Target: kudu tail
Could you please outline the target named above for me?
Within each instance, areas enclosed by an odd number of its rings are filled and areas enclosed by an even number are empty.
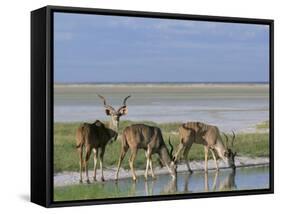
[[[77,149],[81,148],[82,149],[85,143],[85,132],[84,134],[85,130],[85,128],[86,127],[82,126],[80,127],[79,127],[76,133],[76,147],[75,145],[76,149]]]
[[[83,138],[84,137],[79,134],[77,134],[76,139],[76,147],[75,145],[76,149],[82,148],[80,149],[82,149],[85,143],[85,139]]]

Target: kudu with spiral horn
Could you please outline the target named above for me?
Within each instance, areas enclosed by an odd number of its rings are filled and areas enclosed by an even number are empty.
[[[124,98],[123,103],[123,105],[116,111],[112,106],[108,105],[107,106],[106,100],[103,96],[99,95],[98,95],[103,101],[106,115],[110,116],[111,118],[110,122],[109,124],[112,129],[116,129],[117,130],[119,126],[119,121],[121,116],[126,115],[128,113],[128,109],[126,103],[127,99],[131,97],[130,95]]]
[[[233,153],[231,149],[224,145],[223,141],[220,134],[218,127],[211,125],[206,124],[199,122],[188,122],[181,125],[179,129],[179,134],[180,142],[177,147],[176,151],[174,155],[174,161],[178,161],[182,153],[185,158],[186,164],[189,172],[193,172],[192,171],[189,164],[188,154],[190,149],[193,144],[200,144],[204,146],[205,156],[205,171],[208,172],[208,153],[210,150],[215,162],[216,169],[219,170],[216,157],[216,154],[227,163],[230,168],[235,168],[235,163],[234,158],[237,153]],[[231,144],[233,144],[235,136],[234,136]]]
[[[103,159],[105,151],[106,146],[109,142],[113,142],[117,139],[118,133],[119,120],[121,116],[128,114],[128,109],[126,103],[127,99],[131,96],[127,96],[123,101],[123,104],[117,111],[111,106],[107,104],[106,100],[103,96],[99,95],[97,96],[103,100],[106,115],[111,117],[110,118],[109,124],[105,124],[98,120],[93,123],[84,123],[79,126],[76,132],[76,147],[78,151],[80,160],[79,162],[80,166],[80,182],[82,182],[82,169],[85,169],[86,175],[86,179],[87,183],[90,183],[88,173],[88,163],[92,149],[94,154],[94,170],[93,179],[95,182],[96,178],[97,162],[97,157],[99,153],[101,176],[101,180],[104,181],[103,168]],[[84,148],[86,153],[85,157],[83,159],[83,152]]]
[[[234,131],[232,131],[232,139],[230,144],[230,148],[228,145],[228,137],[224,132],[223,135],[225,136],[226,140],[225,145],[226,151],[224,152],[224,156],[228,157],[227,162],[230,167],[234,169],[236,168],[235,165],[235,157],[237,154],[237,152],[233,152],[234,150],[234,141],[236,136],[235,135]]]

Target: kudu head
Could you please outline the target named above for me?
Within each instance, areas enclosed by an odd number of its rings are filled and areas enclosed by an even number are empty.
[[[112,128],[118,129],[119,125],[119,121],[121,116],[126,115],[128,113],[128,109],[126,103],[127,99],[131,96],[130,95],[124,98],[123,103],[123,104],[117,111],[111,106],[106,103],[106,99],[103,96],[99,95],[98,95],[103,101],[104,106],[106,115],[111,117],[111,123],[109,123],[113,126]]]
[[[232,149],[229,148],[228,143],[228,137],[224,132],[223,135],[225,136],[226,140],[225,145],[225,149],[224,154],[223,154],[225,159],[224,159],[225,161],[228,165],[230,167],[233,169],[235,169],[236,168],[235,163],[235,156],[238,154],[235,152],[233,152],[234,144],[233,145],[235,138],[235,134],[232,130],[233,137],[232,135],[232,140],[230,144]]]

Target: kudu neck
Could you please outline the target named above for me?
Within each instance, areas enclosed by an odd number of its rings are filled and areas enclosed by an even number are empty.
[[[160,149],[159,155],[163,162],[166,166],[169,172],[173,178],[174,180],[176,177],[176,172],[173,164],[173,168],[172,166],[172,160],[169,154],[169,152],[166,146],[162,146]]]
[[[119,126],[119,122],[116,121],[111,118],[109,121],[109,123],[108,128],[117,133],[118,133]]]
[[[224,156],[224,152],[225,152],[227,148],[226,147],[221,141],[217,141],[216,145],[215,146],[216,151],[219,157],[223,159],[226,158]]]

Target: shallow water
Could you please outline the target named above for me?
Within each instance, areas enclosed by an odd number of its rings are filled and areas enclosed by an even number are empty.
[[[147,182],[144,180],[143,176],[138,176],[137,182],[133,182],[131,178],[121,179],[116,183],[115,181],[105,181],[107,182],[58,187],[54,189],[55,197],[54,197],[56,201],[76,200],[87,199],[109,198],[137,196],[145,196],[160,195],[175,194],[192,193],[205,192],[228,191],[246,190],[257,189],[264,189],[269,188],[269,166],[260,166],[258,167],[248,167],[238,168],[234,171],[230,169],[225,169],[218,172],[210,171],[207,175],[202,171],[191,174],[185,172],[177,174],[177,179],[173,180],[170,175],[166,174],[158,175],[156,180],[152,180],[150,176]]]
[[[269,100],[268,85],[264,84],[260,85],[251,84],[239,86],[235,85],[218,86],[206,85],[199,86],[177,85],[161,86],[157,85],[141,86],[128,85],[122,86],[108,86],[98,85],[86,87],[84,86],[67,86],[55,87],[54,96],[54,122],[94,121],[95,119],[104,120],[108,119],[105,115],[101,100],[96,95],[98,92],[106,97],[109,104],[117,108],[121,105],[124,97],[131,93],[132,97],[127,102],[130,113],[121,119],[127,120],[140,121],[145,120],[157,122],[173,122],[202,121],[219,126],[224,131],[229,131],[231,130],[238,131],[247,129],[262,121],[268,120],[269,116]]]
[[[179,173],[176,180],[171,179],[170,175],[159,175],[155,181],[151,179],[146,182],[143,178],[143,176],[140,176],[136,184],[130,179],[124,179],[119,181],[117,187],[119,192],[126,191],[128,187],[128,184],[131,185],[131,193],[134,192],[134,195],[139,196],[149,195],[170,194],[188,193],[197,192],[208,192],[217,191],[234,190],[257,189],[269,188],[269,167],[254,167],[252,168],[238,168],[235,172],[231,170],[221,170],[220,172],[210,171],[207,175],[203,172],[196,172],[192,174],[186,173]]]

